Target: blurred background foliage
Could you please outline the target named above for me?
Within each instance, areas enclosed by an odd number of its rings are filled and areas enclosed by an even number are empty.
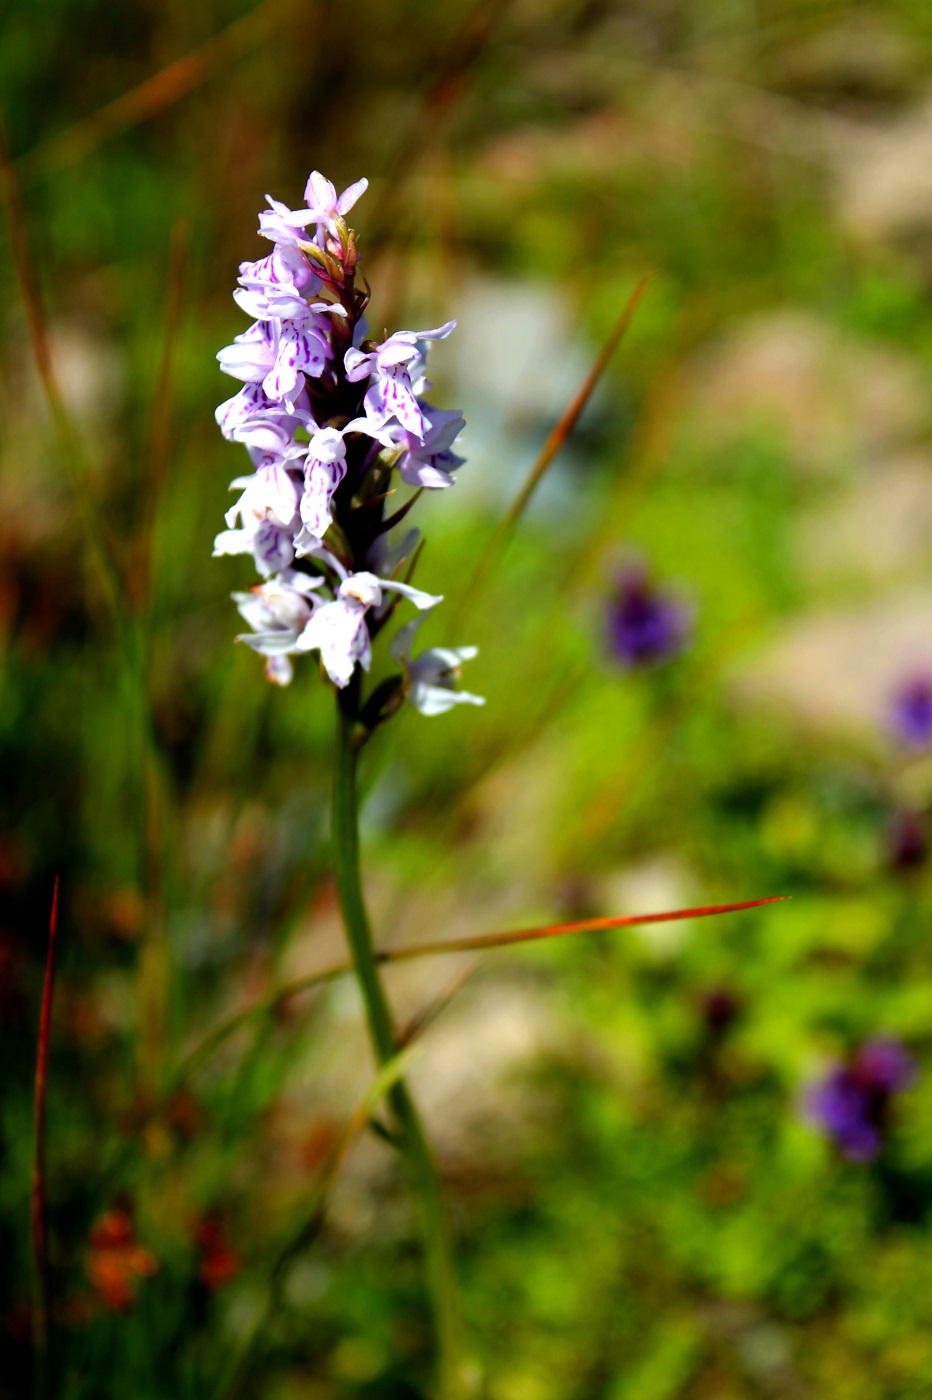
[[[804,1085],[870,1035],[898,1035],[926,1068],[932,1051],[931,892],[925,854],[932,761],[899,750],[886,718],[902,677],[932,668],[932,455],[927,388],[932,356],[932,10],[920,0],[379,0],[105,4],[98,0],[10,0],[0,42],[2,108],[57,375],[81,448],[68,453],[35,376],[11,257],[2,259],[0,486],[0,883],[0,1396],[29,1390],[31,1081],[53,875],[61,875],[60,962],[48,1096],[55,1395],[76,1397],[409,1397],[427,1393],[431,1339],[409,1202],[390,1149],[372,1135],[342,1136],[372,1076],[355,990],[345,982],[283,1000],[194,1064],[185,1059],[214,1025],[343,955],[326,848],[332,700],[308,663],[288,691],[269,688],[254,655],[236,646],[230,590],[251,583],[248,561],[209,558],[241,452],[220,439],[212,408],[231,392],[213,356],[244,324],[229,295],[239,260],[260,256],[254,215],[266,190],[296,206],[309,169],[372,185],[355,214],[377,329],[461,319],[457,336],[431,353],[444,403],[463,403],[469,425],[458,487],[423,503],[427,547],[417,582],[448,596],[429,639],[480,644],[467,681],[489,704],[429,721],[407,713],[371,744],[364,816],[368,882],[381,944],[787,892],[794,902],[720,920],[582,937],[485,958],[424,1034],[412,1077],[441,1160],[459,1247],[472,1393],[515,1400],[738,1400],[744,1397],[916,1400],[932,1392],[932,1074],[897,1100],[876,1162],[848,1163],[801,1118]],[[605,618],[619,568],[639,556],[694,612],[691,645],[668,665],[625,671],[609,652]],[[615,361],[523,524],[481,588],[470,583],[483,548],[641,275],[653,278]],[[401,1024],[445,989],[468,960],[454,955],[389,972]]]

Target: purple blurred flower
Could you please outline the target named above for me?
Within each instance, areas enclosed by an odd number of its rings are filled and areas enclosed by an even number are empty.
[[[717,1040],[722,1037],[742,1012],[742,1002],[735,993],[725,987],[716,987],[705,990],[700,999],[700,1008],[705,1026],[710,1037]]]
[[[890,868],[897,871],[904,871],[917,868],[925,862],[928,852],[928,832],[926,818],[922,813],[907,809],[895,812],[887,836],[887,857]]]
[[[890,711],[890,726],[896,738],[907,748],[917,751],[932,747],[932,675],[918,674],[904,680],[893,695]]]
[[[905,1090],[915,1081],[917,1064],[897,1039],[879,1038],[865,1042],[847,1063],[835,1065],[819,1080],[810,1085],[806,1096],[805,1109],[807,1118],[830,1136],[844,1156],[853,1161],[868,1161],[877,1156],[882,1146],[891,1096]]]
[[[626,667],[637,668],[664,662],[683,649],[689,639],[692,617],[691,610],[685,603],[653,585],[645,565],[629,565],[619,576],[616,595],[609,605],[607,621],[609,646],[614,656]]]

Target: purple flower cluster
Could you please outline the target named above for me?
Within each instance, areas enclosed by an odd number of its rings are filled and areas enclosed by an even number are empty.
[[[371,664],[373,640],[403,599],[424,613],[443,600],[410,584],[419,532],[410,531],[395,545],[387,537],[413,500],[388,515],[394,473],[406,487],[434,489],[451,486],[462,459],[451,450],[464,425],[462,413],[437,409],[424,398],[431,386],[424,373],[428,342],[449,336],[455,321],[432,330],[395,332],[380,343],[365,338],[368,294],[357,289],[358,242],[345,217],[368,186],[362,179],[341,194],[316,170],[307,181],[304,208],[295,211],[267,196],[269,209],[259,214],[259,233],[274,245],[267,257],[240,264],[235,300],[254,322],[217,355],[222,371],[243,382],[243,388],[219,407],[215,416],[225,437],[246,446],[254,470],[231,483],[239,493],[214,544],[214,555],[250,554],[264,582],[232,597],[252,631],[238,638],[265,657],[268,679],[285,685],[293,678],[292,656],[316,650],[329,679],[341,690]],[[459,703],[482,704],[481,698],[455,689],[461,663],[475,655],[475,648],[434,648],[412,658],[409,650],[417,624],[410,624],[397,635],[391,652],[404,671],[396,690],[425,714],[438,714]]]
[[[890,727],[894,735],[903,746],[917,752],[932,747],[932,674],[916,674],[903,681],[892,697],[889,716]]]
[[[607,619],[608,641],[612,653],[621,664],[630,669],[642,668],[662,663],[681,651],[688,641],[692,618],[688,605],[652,584],[647,568],[642,563],[632,563],[618,574],[616,593],[609,605]]]
[[[810,1085],[805,1102],[806,1116],[830,1136],[844,1156],[853,1161],[867,1161],[876,1157],[882,1147],[891,1097],[909,1087],[915,1079],[918,1069],[913,1058],[898,1041],[892,1038],[879,1038],[866,1041],[846,1063],[835,1065],[821,1079]]]

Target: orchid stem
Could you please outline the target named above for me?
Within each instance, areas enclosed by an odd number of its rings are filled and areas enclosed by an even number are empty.
[[[338,717],[332,812],[334,866],[343,920],[364,1005],[372,1047],[380,1069],[396,1058],[398,1051],[389,1005],[380,977],[361,884],[359,858],[357,784],[357,750],[354,744],[354,695],[343,692],[337,697]],[[417,1204],[424,1245],[427,1280],[435,1321],[438,1367],[438,1400],[456,1400],[460,1394],[459,1373],[460,1320],[456,1280],[440,1178],[417,1111],[403,1078],[391,1087],[387,1098],[398,1127],[399,1146]]]

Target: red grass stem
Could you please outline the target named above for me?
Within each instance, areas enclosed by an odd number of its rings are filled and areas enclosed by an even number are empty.
[[[56,874],[54,885],[49,930],[48,952],[41,1008],[35,1080],[34,1107],[34,1154],[31,1199],[31,1239],[34,1273],[34,1297],[32,1314],[34,1355],[34,1392],[38,1398],[49,1394],[49,1278],[47,1224],[46,1105],[47,1074],[55,971],[55,946],[58,918],[59,878]]]

